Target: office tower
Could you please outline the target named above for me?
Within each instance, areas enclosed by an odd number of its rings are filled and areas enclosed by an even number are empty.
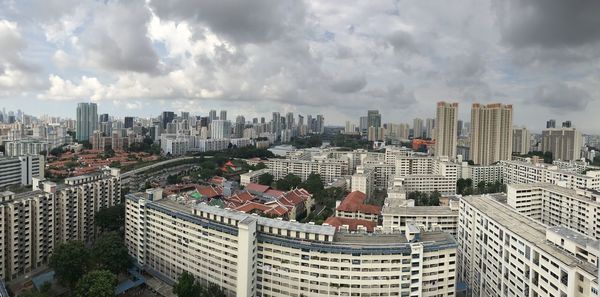
[[[292,112],[288,112],[286,115],[286,119],[285,123],[286,129],[292,129],[292,128],[294,125],[294,116]]]
[[[201,117],[200,120],[200,127],[209,127],[210,119],[209,117]]]
[[[236,117],[236,121],[234,127],[234,138],[242,138],[243,134],[243,131],[245,127],[245,117],[241,115],[239,115]]]
[[[435,139],[435,119],[428,118],[427,120],[426,118],[425,131],[425,138],[428,139]]]
[[[279,112],[273,112],[272,115],[272,122],[271,132],[275,134],[277,138],[278,137],[279,137],[281,129],[281,117]]]
[[[381,115],[378,110],[368,110],[367,116],[368,120],[368,127],[381,127]]]
[[[556,120],[552,119],[551,119],[546,122],[546,127],[547,129],[556,128]]]
[[[167,129],[167,125],[173,121],[175,117],[175,116],[174,112],[168,111],[163,111],[162,114],[162,127],[165,131]]]
[[[254,124],[254,125],[259,123],[259,119],[255,117],[255,118],[252,119],[252,124]]]
[[[217,116],[217,111],[215,110],[210,110],[209,112],[208,121],[209,119],[209,124],[213,121],[218,119]]]
[[[463,122],[462,120],[458,120],[457,123],[457,136],[459,137],[463,136]]]
[[[99,117],[99,122],[101,123],[110,121],[109,120],[109,115],[106,113],[102,114]]]
[[[531,136],[529,132],[526,128],[522,127],[524,128],[513,128],[513,144],[512,151],[513,153],[522,154],[526,154],[530,151],[531,141]]]
[[[361,135],[367,135],[368,131],[368,116],[361,116],[359,119],[359,127],[360,131],[359,131]]]
[[[322,115],[317,115],[316,121],[316,125],[315,132],[321,134],[325,133],[324,132],[324,116]]]
[[[437,104],[437,108],[435,124],[435,156],[445,156],[453,159],[456,157],[457,135],[457,132],[458,103],[438,102]]]
[[[185,120],[189,120],[190,118],[190,113],[188,112],[182,111],[181,114],[181,119]]]
[[[304,116],[300,115],[298,115],[298,126],[300,127],[304,125]]]
[[[210,123],[210,127],[211,137],[213,139],[225,139],[230,138],[231,125],[231,121],[221,120],[215,120]]]
[[[512,113],[513,115],[512,105],[504,105],[499,103],[484,105],[476,103],[472,105],[471,118],[471,141],[470,152],[471,158],[475,164],[482,165],[489,165],[501,160],[510,160],[512,153]]]
[[[92,136],[93,131],[98,129],[98,124],[97,103],[79,103],[77,106],[77,118],[76,139],[79,141],[89,141],[91,134]]]
[[[314,225],[269,218],[212,206],[202,203],[192,208],[168,199],[153,199],[154,194],[151,190],[146,193],[129,194],[126,198],[126,221],[125,244],[137,265],[147,268],[148,272],[174,283],[183,271],[189,272],[202,282],[210,281],[224,290],[226,296],[309,296],[313,297],[342,296],[455,296],[456,276],[457,245],[451,235],[438,231],[427,232],[412,224],[393,233],[383,233],[380,229],[367,235],[367,227],[361,225],[363,231],[352,234],[339,224],[347,224],[345,218],[337,217],[326,225]],[[328,264],[317,265],[313,261]],[[138,214],[141,208],[144,215]]]
[[[581,149],[583,146],[583,139],[580,131],[579,131],[574,128],[555,128],[553,129],[547,129],[542,132],[542,151],[547,152],[551,152],[554,160],[560,160],[565,161],[576,160],[581,157]]]
[[[563,122],[562,123],[562,127],[565,128],[572,128],[572,124],[571,121],[565,121]]]
[[[473,296],[597,296],[598,288],[597,280],[598,274],[598,242],[592,238],[562,226],[552,227],[518,213],[516,209],[487,196],[467,196],[460,199],[459,216],[459,231],[456,238],[459,246],[458,269],[458,281],[465,282],[472,291]],[[496,197],[507,199],[505,195],[497,195]],[[562,213],[561,217],[568,217],[569,213]],[[572,202],[563,201],[564,205]],[[583,220],[580,224],[589,223]]]
[[[227,111],[225,110],[221,110],[220,113],[219,120],[227,120]]]
[[[423,120],[420,118],[415,118],[413,121],[413,138],[422,138],[423,136]]]
[[[125,117],[124,120],[124,126],[122,126],[126,129],[129,128],[133,128],[134,120],[134,118],[132,117]]]

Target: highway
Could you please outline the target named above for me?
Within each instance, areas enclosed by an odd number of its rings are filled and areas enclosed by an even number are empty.
[[[171,159],[163,161],[143,167],[126,172],[121,174],[121,178],[124,179],[142,173],[146,171],[160,166],[165,165],[183,160],[191,160],[195,158],[201,158],[197,156],[192,156],[194,157],[184,157]],[[205,156],[205,158],[210,158],[213,156]]]

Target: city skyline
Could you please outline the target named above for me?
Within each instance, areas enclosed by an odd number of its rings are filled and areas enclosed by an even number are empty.
[[[5,3],[6,9],[0,12],[1,78],[0,104],[10,109],[23,109],[34,115],[50,114],[70,117],[71,103],[94,101],[104,113],[122,117],[130,115],[153,116],[164,110],[185,111],[204,114],[211,110],[227,109],[231,115],[262,116],[274,110],[306,114],[326,114],[330,124],[343,125],[347,119],[356,122],[365,109],[380,109],[385,122],[411,122],[414,117],[433,118],[434,112],[430,107],[438,101],[458,102],[463,107],[476,102],[483,104],[499,102],[515,106],[514,123],[538,131],[544,128],[543,122],[550,118],[577,119],[576,126],[586,133],[600,133],[592,115],[600,110],[597,61],[600,36],[598,22],[589,12],[597,11],[599,3],[589,0],[573,6],[558,0],[552,4],[466,0],[457,2],[452,10],[434,3],[412,4],[385,2],[367,6],[326,4],[312,1],[282,1],[240,5],[208,3],[197,9],[184,1],[177,7],[150,1],[111,2]],[[459,108],[459,119],[469,119],[469,108]],[[218,19],[237,19],[235,23],[224,25]],[[251,9],[256,17],[243,14]],[[92,37],[100,37],[104,47]],[[110,24],[125,23],[120,28]]]

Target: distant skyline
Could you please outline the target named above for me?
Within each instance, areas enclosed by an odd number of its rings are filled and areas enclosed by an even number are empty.
[[[472,102],[514,104],[514,125],[525,126],[534,131],[542,131],[548,119],[556,119],[558,123],[569,120],[584,133],[600,134],[597,116],[600,111],[600,20],[600,1],[584,0],[576,2],[557,0],[458,0],[448,6],[446,1],[298,1],[294,0],[222,1],[75,1],[0,0],[0,107],[39,116],[44,114],[74,118],[77,102],[98,102],[98,112],[119,116],[157,116],[164,110],[206,115],[210,109],[227,109],[229,118],[269,116],[274,111],[325,115],[327,125],[343,125],[347,119],[356,124],[368,109],[380,109],[383,123],[412,123],[413,117],[434,118],[436,101],[459,102],[459,119],[469,121]]]

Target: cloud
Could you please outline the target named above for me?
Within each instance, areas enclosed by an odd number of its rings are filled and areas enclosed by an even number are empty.
[[[561,83],[541,85],[537,87],[531,100],[527,101],[527,104],[540,105],[558,112],[561,111],[567,111],[576,112],[585,110],[592,99],[590,95],[586,90],[576,87],[570,86],[561,82]]]
[[[417,46],[413,37],[409,32],[398,30],[387,36],[387,42],[393,47],[394,51],[399,54],[406,53],[418,53],[419,51]]]
[[[527,1],[513,0],[496,0],[495,6],[498,12],[498,20],[501,27],[501,33],[505,42],[517,48],[526,47],[575,47],[600,41],[600,18],[598,14],[600,10],[600,1],[590,0],[571,1],[553,0],[531,0]]]
[[[150,21],[151,13],[146,7],[144,2],[140,0],[108,2],[95,8],[93,19],[80,35],[78,44],[87,60],[94,65],[107,70],[142,72],[153,73],[157,72],[159,67],[159,58],[148,36],[148,29],[147,25]]]
[[[337,78],[332,81],[330,85],[331,89],[335,92],[340,93],[354,93],[359,91],[363,89],[367,85],[367,81],[364,75],[358,75],[356,76],[352,76],[344,78]]]
[[[207,26],[212,32],[224,36],[237,43],[264,43],[279,39],[288,34],[295,31],[302,26],[304,19],[304,7],[302,1],[288,0],[273,0],[239,1],[230,0],[212,1],[177,0],[169,1],[153,0],[149,3],[154,12],[162,19],[168,19],[178,21],[187,21]],[[202,30],[199,30],[198,34],[202,34]]]

